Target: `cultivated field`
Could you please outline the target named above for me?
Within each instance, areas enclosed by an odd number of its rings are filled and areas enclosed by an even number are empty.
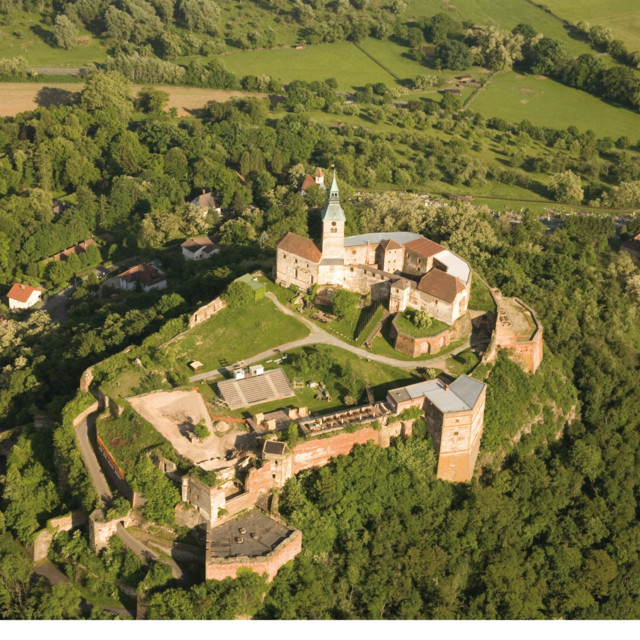
[[[609,27],[612,31],[614,38],[623,40],[631,51],[640,50],[640,6],[637,0],[592,0],[544,0],[545,4],[558,16],[570,22],[575,23],[581,20],[587,21],[591,26],[600,25]]]
[[[14,116],[18,113],[34,109],[40,106],[69,103],[76,98],[83,85],[78,83],[0,83],[0,116]],[[265,97],[265,94],[247,93],[239,91],[227,91],[208,89],[166,86],[155,87],[169,94],[169,107],[176,107],[179,116],[188,115],[194,111],[202,108],[210,101],[224,102],[235,96]],[[135,96],[142,88],[142,85],[132,85],[132,92]]]
[[[573,125],[582,131],[592,130],[600,137],[608,136],[616,139],[621,136],[629,136],[634,143],[640,135],[640,115],[623,108],[617,108],[585,92],[565,86],[550,79],[538,76],[523,76],[510,71],[496,76],[486,88],[478,93],[470,108],[488,117],[499,117],[514,123],[526,119],[537,125],[560,129]]]

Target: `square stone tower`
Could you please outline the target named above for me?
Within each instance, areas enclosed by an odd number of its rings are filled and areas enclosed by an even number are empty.
[[[344,262],[345,258],[344,239],[344,230],[346,218],[340,203],[338,187],[334,171],[333,180],[329,192],[329,197],[327,203],[322,211],[322,257],[319,270],[319,284],[332,284],[342,286],[344,282]]]

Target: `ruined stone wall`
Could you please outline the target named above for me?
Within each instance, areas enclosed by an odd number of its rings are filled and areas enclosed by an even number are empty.
[[[106,520],[106,510],[101,509],[97,509],[89,516],[89,537],[91,548],[96,552],[108,547],[110,538],[117,533],[118,524],[122,524],[125,528],[132,525],[140,524],[138,518],[130,512],[124,516],[111,520]]]
[[[224,492],[218,488],[209,486],[194,476],[182,476],[182,500],[194,506],[204,521],[212,524],[218,520],[218,510],[226,507],[226,500]]]
[[[81,511],[77,511],[65,516],[51,519],[47,522],[47,526],[36,534],[32,544],[27,546],[27,550],[32,560],[36,562],[46,559],[53,539],[54,535],[62,531],[68,531],[81,526],[87,522],[87,517],[85,513]]]
[[[356,444],[364,444],[369,441],[379,444],[380,431],[370,428],[365,428],[352,433],[341,433],[330,438],[306,441],[295,446],[292,452],[293,460],[292,470],[295,475],[305,469],[324,466],[334,457],[340,455],[348,455]]]
[[[302,535],[301,531],[295,531],[271,552],[264,556],[255,557],[239,556],[231,558],[212,558],[206,562],[206,580],[222,580],[228,577],[235,578],[239,568],[249,568],[259,574],[267,573],[269,582],[273,580],[279,568],[294,558],[302,549]]]
[[[189,318],[189,329],[192,329],[196,326],[202,323],[217,313],[226,306],[226,302],[222,298],[218,297],[209,303],[198,308]]]

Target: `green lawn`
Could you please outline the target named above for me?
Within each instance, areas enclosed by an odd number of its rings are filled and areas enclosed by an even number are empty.
[[[389,86],[396,85],[392,76],[351,43],[338,42],[329,44],[308,45],[302,50],[287,48],[262,51],[246,51],[225,55],[221,59],[228,70],[239,76],[267,74],[285,83],[297,79],[309,81],[320,80],[335,77],[338,83],[338,89],[344,91],[362,87],[368,83],[383,82]]]
[[[469,108],[488,117],[500,117],[514,123],[526,119],[536,125],[562,129],[574,124],[580,131],[592,130],[600,137],[610,136],[615,139],[621,136],[630,136],[634,142],[640,133],[640,115],[629,110],[613,106],[585,92],[565,86],[548,78],[507,72],[496,76],[486,88],[480,92]]]
[[[420,328],[413,323],[411,319],[411,312],[407,316],[407,309],[406,311],[398,315],[396,319],[396,325],[398,329],[404,333],[417,338],[434,336],[447,329],[449,325],[433,318],[431,324],[425,328]]]
[[[225,308],[208,320],[167,346],[166,348],[175,353],[179,360],[186,362],[197,360],[203,363],[205,371],[230,364],[290,341],[296,340],[308,335],[308,329],[296,319],[281,313],[269,299],[265,298],[245,307],[233,309]]]
[[[18,56],[25,57],[31,67],[64,68],[79,68],[89,62],[103,62],[106,58],[106,52],[104,46],[95,38],[91,36],[91,43],[85,46],[77,46],[67,50],[52,46],[52,28],[36,16],[35,12],[31,14],[17,11],[11,11],[11,24],[0,26],[0,57],[12,58]],[[79,30],[79,36],[90,35],[87,31]]]
[[[544,4],[558,16],[574,24],[581,20],[587,21],[591,26],[600,25],[609,27],[612,31],[614,38],[623,40],[630,51],[640,50],[640,12],[637,0],[588,0],[544,0]]]

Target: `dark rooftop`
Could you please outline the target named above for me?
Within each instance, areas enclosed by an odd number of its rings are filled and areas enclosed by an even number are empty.
[[[295,529],[288,527],[255,509],[240,517],[224,523],[211,529],[208,536],[209,558],[222,558],[238,556],[256,557],[266,555],[295,532]]]
[[[270,441],[266,441],[263,449],[263,453],[270,454],[282,455],[284,453],[286,445],[284,442]]]

